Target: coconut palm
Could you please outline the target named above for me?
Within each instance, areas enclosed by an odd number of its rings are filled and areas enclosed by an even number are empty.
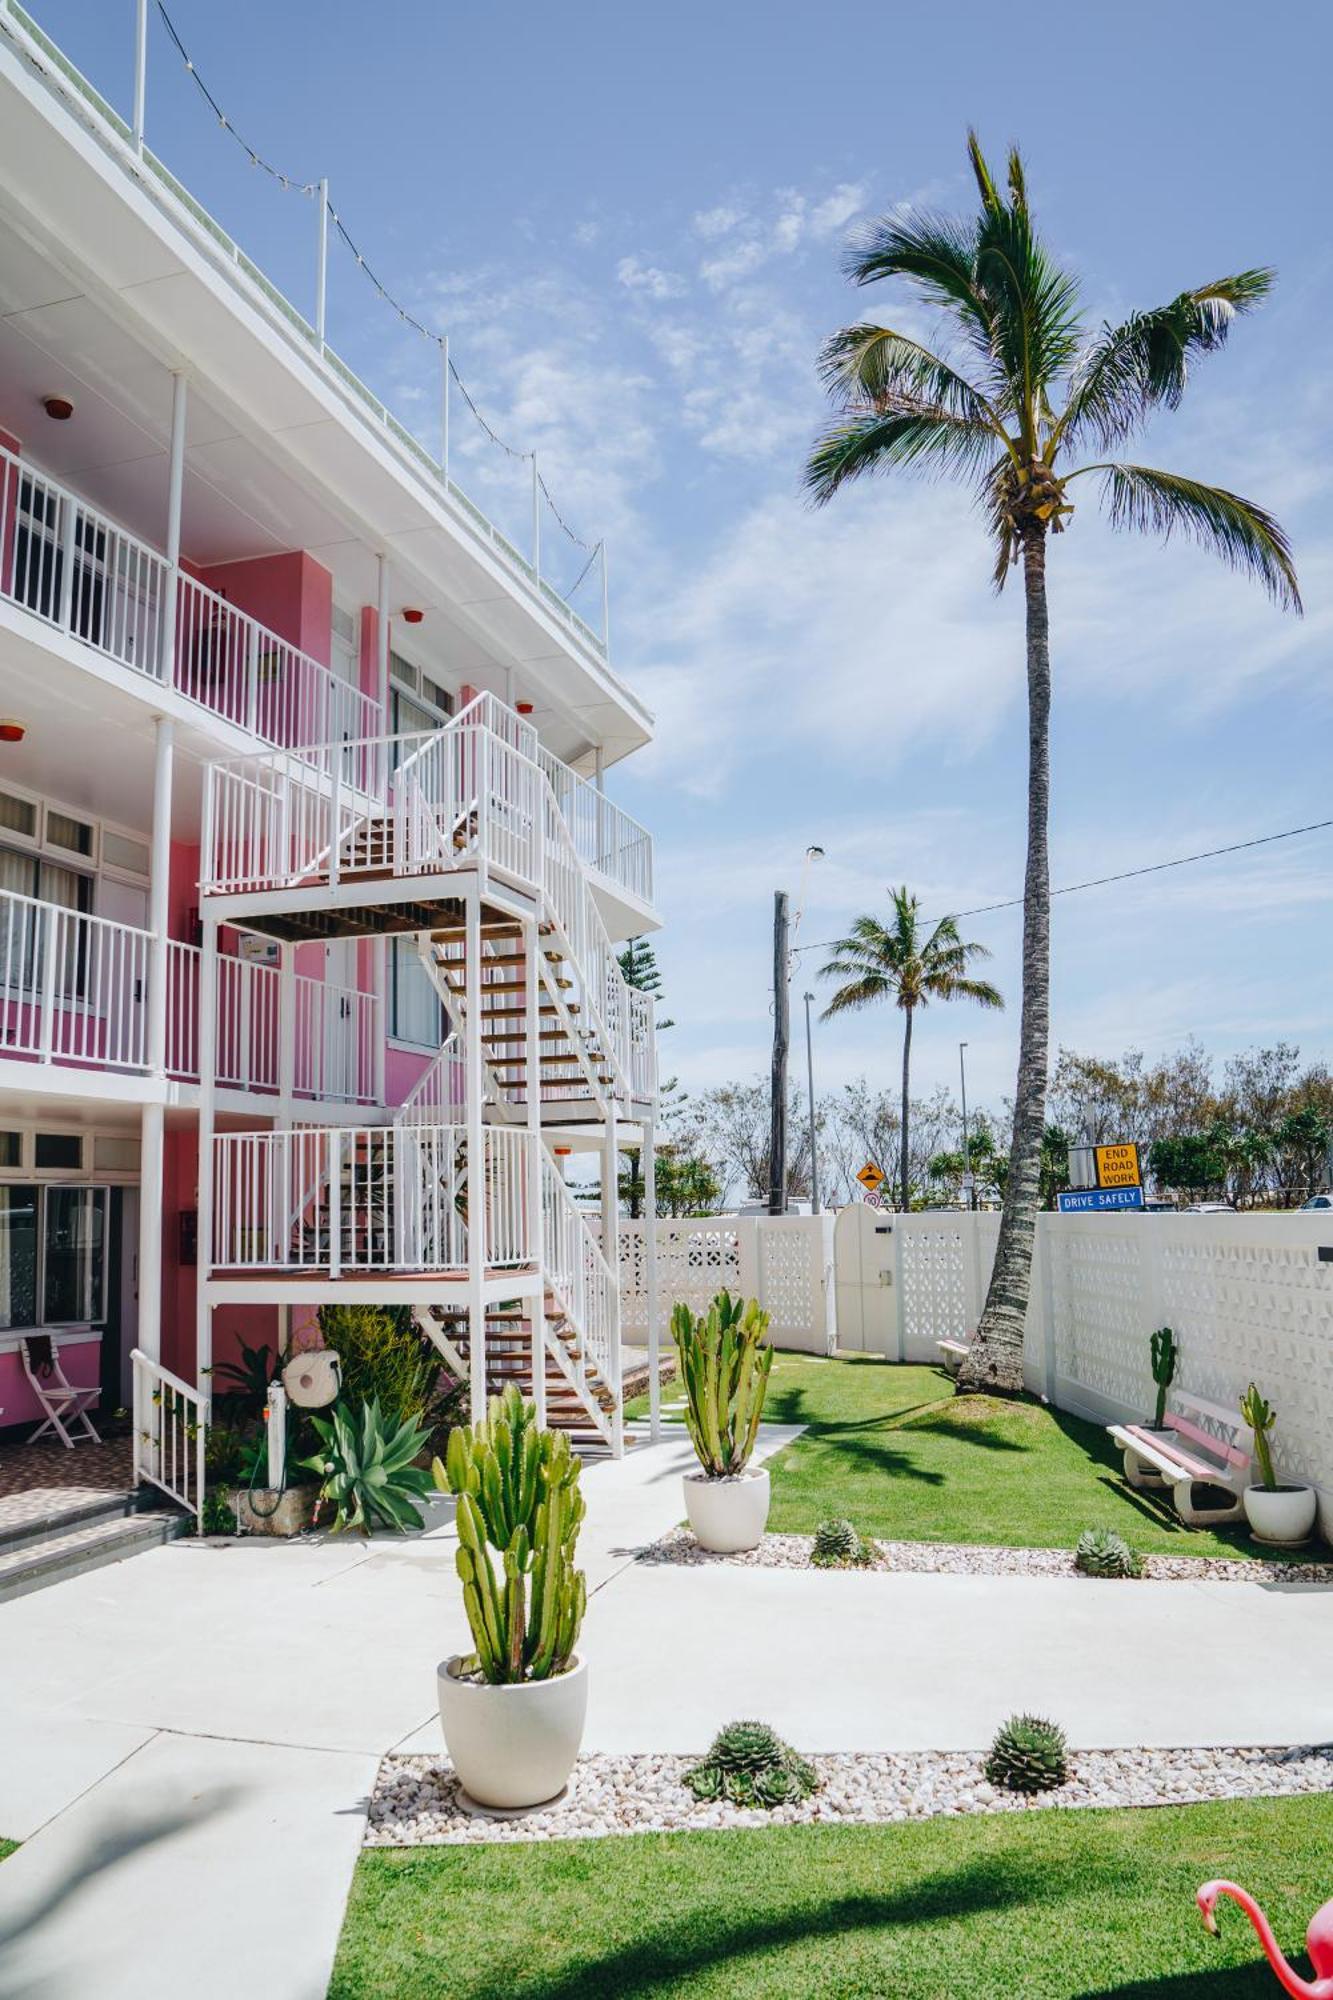
[[[957,478],[979,498],[994,547],[996,588],[1020,562],[1024,580],[1029,727],[1028,830],[1022,953],[1022,1013],[1011,1159],[992,1283],[963,1378],[969,1385],[1021,1391],[1023,1328],[1029,1289],[1047,1081],[1049,1010],[1049,894],[1048,853],[1050,659],[1045,575],[1048,539],[1069,527],[1076,481],[1091,480],[1113,527],[1194,539],[1260,583],[1279,607],[1301,610],[1289,542],[1275,518],[1249,500],[1184,475],[1122,461],[1112,454],[1158,410],[1178,407],[1196,358],[1223,347],[1234,317],[1257,306],[1272,288],[1273,272],[1257,268],[1186,290],[1166,304],[1087,334],[1076,281],[1047,252],[1033,226],[1020,155],[1010,152],[1006,191],[999,188],[973,133],[967,143],[980,206],[970,220],[896,210],[869,226],[849,254],[848,275],[859,286],[899,276],[945,323],[939,351],[880,323],[853,324],[828,340],[821,366],[839,412],[811,453],[805,477],[818,504],[863,472],[911,470]]]
[[[888,925],[871,914],[855,918],[849,935],[832,944],[833,957],[821,968],[820,977],[842,979],[822,1018],[890,1001],[904,1013],[900,1147],[900,1198],[903,1211],[910,1207],[909,1132],[910,1068],[914,1012],[934,1000],[969,999],[986,1008],[1002,1009],[1004,1000],[993,984],[969,977],[967,968],[974,960],[991,956],[986,946],[961,940],[955,919],[945,916],[927,933],[921,921],[919,900],[904,887],[890,891],[892,909]]]

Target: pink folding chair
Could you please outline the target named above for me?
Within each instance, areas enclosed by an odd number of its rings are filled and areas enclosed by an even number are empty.
[[[35,1442],[52,1428],[67,1448],[73,1448],[77,1441],[65,1424],[80,1428],[79,1434],[99,1443],[100,1439],[87,1413],[100,1399],[101,1387],[83,1388],[72,1385],[65,1376],[54,1341],[50,1335],[30,1335],[21,1340],[21,1349],[25,1374],[45,1414],[45,1419],[27,1442]]]

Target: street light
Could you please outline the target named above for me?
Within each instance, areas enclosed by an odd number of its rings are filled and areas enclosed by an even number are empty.
[[[811,1005],[815,996],[807,990],[804,994],[807,1055],[809,1139],[811,1155],[810,1172],[812,1214],[818,1214],[820,1210],[816,1140],[816,1120],[812,1050]]]
[[[964,1041],[959,1043],[963,1149],[963,1189],[966,1207],[970,1210],[975,1209],[975,1194],[974,1179],[971,1169],[965,1069],[965,1053],[968,1043]]]

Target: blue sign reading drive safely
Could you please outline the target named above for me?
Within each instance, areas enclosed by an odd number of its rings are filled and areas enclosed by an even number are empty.
[[[1058,1194],[1058,1205],[1060,1213],[1079,1213],[1099,1211],[1117,1211],[1141,1209],[1143,1205],[1143,1192],[1141,1186],[1066,1191]]]

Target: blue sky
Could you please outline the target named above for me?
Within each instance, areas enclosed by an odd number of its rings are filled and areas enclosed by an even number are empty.
[[[860,312],[903,321],[891,292],[852,294],[837,267],[848,226],[899,201],[967,205],[962,138],[972,120],[996,155],[1016,137],[1050,244],[1083,274],[1092,321],[1254,263],[1278,266],[1280,289],[1134,455],[1232,486],[1273,508],[1293,534],[1308,612],[1299,625],[1196,550],[1110,536],[1087,497],[1050,561],[1054,670],[1053,880],[1062,884],[1331,816],[1333,413],[1327,331],[1333,308],[1323,149],[1333,16],[1312,6],[1126,2],[1110,13],[1070,9],[1021,34],[1012,10],[946,3],[915,33],[906,10],[773,0],[514,6],[172,0],[171,13],[201,72],[245,137],[293,177],[329,175],[334,203],[387,283],[450,337],[468,386],[499,430],[539,449],[552,487],[573,524],[611,544],[615,660],[659,714],[658,746],[613,776],[612,791],[657,832],[673,1066],[690,1086],[753,1075],[767,1064],[771,891],[796,887],[805,846],[823,844],[800,935],[814,943],[905,880],[933,913],[1001,900],[1021,888],[1025,744],[1020,593],[991,596],[989,548],[965,498],[942,487],[869,483],[813,517],[798,491],[802,454],[823,413],[813,362],[822,335]],[[1056,903],[1052,1041],[1089,1051],[1166,1050],[1193,1034],[1217,1054],[1282,1035],[1333,1059],[1329,1003],[1333,836],[1326,833]],[[313,283],[313,209],[256,173],[207,114],[155,19],[149,94],[149,141],[296,299]],[[330,339],[432,444],[437,400],[431,353],[385,311],[348,259],[334,255]],[[959,1007],[927,1017],[916,1041],[919,1082],[952,1081],[963,1036],[976,1098],[996,1103],[1010,1085],[1017,1033],[1017,911],[969,919],[1014,1007],[997,1017]],[[119,105],[130,99],[131,0],[37,0],[37,16]],[[863,1072],[887,1084],[896,1067],[897,1021],[865,1017],[819,1031],[820,1086]],[[521,523],[523,494],[494,450],[456,430],[465,485]]]

